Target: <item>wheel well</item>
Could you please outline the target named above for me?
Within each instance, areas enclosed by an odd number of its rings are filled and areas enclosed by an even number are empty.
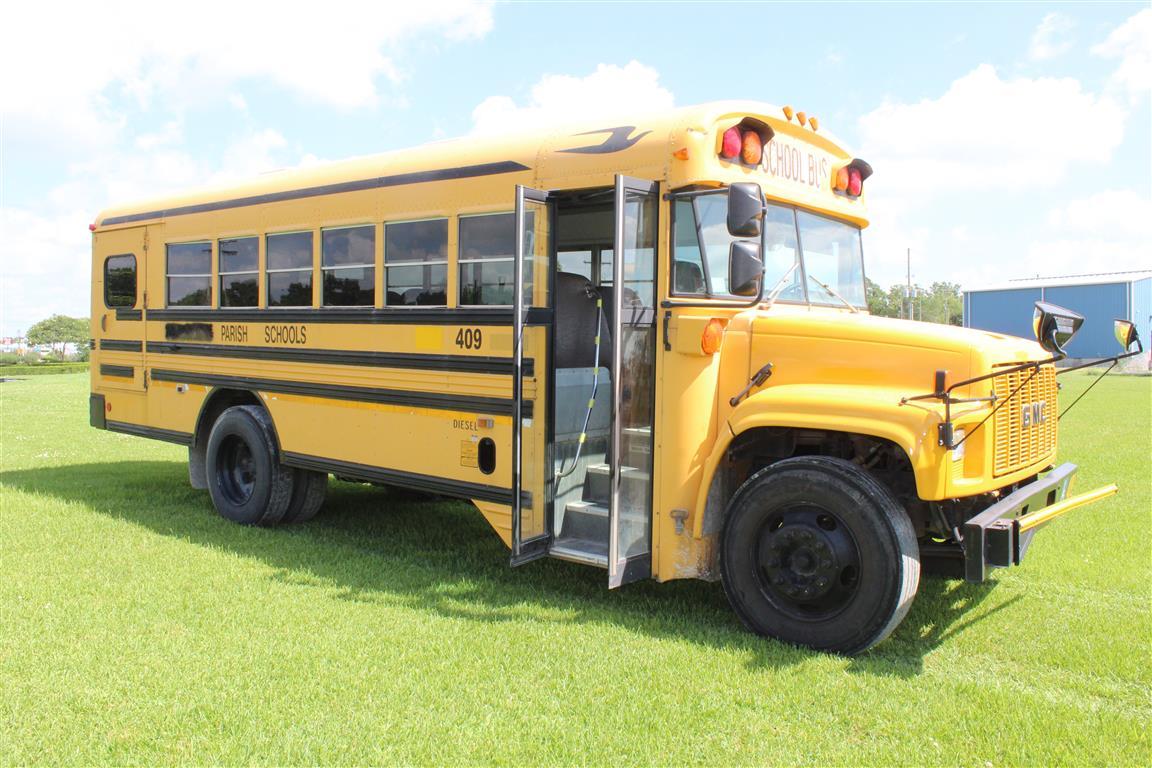
[[[778,427],[761,427],[748,430],[734,438],[716,472],[708,493],[703,531],[707,534],[720,532],[728,504],[738,488],[757,471],[786,458],[808,455],[829,456],[844,459],[858,465],[891,491],[907,512],[919,536],[928,524],[930,511],[927,504],[919,499],[911,463],[905,451],[891,441],[873,436],[846,432]]]
[[[227,389],[218,389],[211,392],[202,405],[193,435],[193,441],[189,449],[189,481],[194,489],[207,489],[207,480],[205,464],[208,436],[212,427],[221,414],[230,407],[241,405],[263,406],[256,394],[247,390]]]
[[[240,405],[263,405],[255,393],[247,390],[227,389],[218,389],[211,392],[203,404],[197,421],[193,439],[193,447],[202,447],[206,444],[208,435],[212,426],[220,415],[228,408]]]

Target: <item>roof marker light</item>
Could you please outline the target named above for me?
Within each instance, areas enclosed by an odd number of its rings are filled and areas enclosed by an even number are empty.
[[[673,152],[673,157],[680,160],[687,160],[689,157],[689,152],[687,147],[683,147]]]
[[[817,117],[813,116],[809,118],[809,122],[810,126],[813,131],[818,131],[818,121]]]
[[[783,113],[788,121],[792,121],[794,112],[792,108],[787,105],[783,107]]]
[[[801,111],[796,112],[796,116],[797,120],[802,127],[807,123],[807,116],[805,112]]]

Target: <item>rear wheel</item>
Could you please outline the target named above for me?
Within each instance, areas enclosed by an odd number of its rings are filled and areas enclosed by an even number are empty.
[[[282,522],[293,496],[294,470],[281,464],[273,425],[268,412],[258,406],[245,405],[229,408],[223,412],[213,426],[207,443],[206,462],[208,488],[215,507],[222,517],[241,524],[268,526]]]
[[[328,485],[328,477],[327,473],[301,469],[295,469],[295,483],[291,500],[283,522],[288,523],[302,523],[313,519],[325,501]]]
[[[786,459],[756,473],[738,490],[731,503],[722,538],[721,573],[726,594],[739,617],[752,631],[798,645],[845,654],[860,653],[885,639],[907,614],[919,582],[919,555],[915,532],[905,512],[889,491],[864,471],[844,460],[815,456]]]

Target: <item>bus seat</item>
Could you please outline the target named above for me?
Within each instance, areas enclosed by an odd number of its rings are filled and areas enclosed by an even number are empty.
[[[577,368],[592,367],[594,362],[595,337],[598,331],[601,338],[598,365],[609,368],[612,357],[612,345],[606,311],[601,314],[599,332],[597,326],[596,290],[588,279],[580,275],[559,271],[556,275],[555,302],[555,344],[554,359],[556,368]],[[604,296],[605,311],[610,301],[610,296]]]
[[[677,259],[674,263],[674,290],[680,294],[703,294],[705,290],[705,285],[700,265],[693,262]]]

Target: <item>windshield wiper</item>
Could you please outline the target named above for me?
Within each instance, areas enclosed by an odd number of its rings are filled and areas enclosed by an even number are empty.
[[[782,293],[789,279],[799,267],[800,262],[796,261],[777,282],[768,293],[764,303],[768,308],[772,305],[780,293]]]
[[[814,282],[831,296],[837,299],[845,305],[848,309],[854,313],[859,312],[858,308],[833,289],[828,285],[822,282],[809,273],[808,278]]]

